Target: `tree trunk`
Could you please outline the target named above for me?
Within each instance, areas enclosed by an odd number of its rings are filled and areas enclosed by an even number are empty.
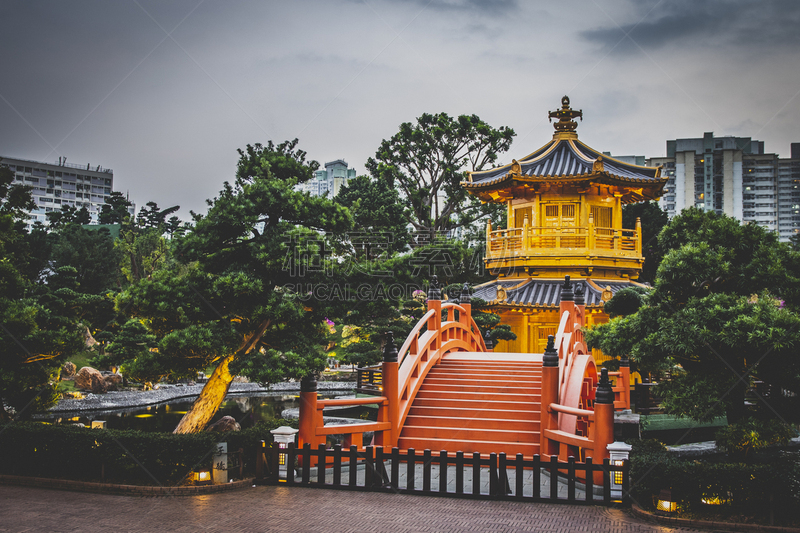
[[[744,401],[745,399],[746,385],[740,381],[737,382],[729,393],[726,399],[726,415],[728,424],[732,424],[744,419],[747,413]]]
[[[229,371],[229,365],[235,358],[237,354],[231,354],[223,359],[217,366],[209,378],[197,399],[178,424],[173,433],[195,433],[203,430],[217,411],[226,396],[233,378]]]
[[[229,371],[229,366],[236,358],[249,352],[258,342],[265,332],[271,321],[267,320],[263,322],[255,332],[245,340],[237,352],[227,356],[221,360],[209,378],[197,399],[178,424],[173,433],[194,433],[202,431],[208,424],[216,413],[227,394],[233,379]]]

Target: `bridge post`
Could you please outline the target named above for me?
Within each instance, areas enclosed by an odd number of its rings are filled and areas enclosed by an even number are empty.
[[[546,457],[558,455],[558,444],[544,437],[545,429],[558,430],[558,414],[550,409],[550,405],[558,402],[559,359],[557,350],[555,349],[554,336],[549,335],[547,346],[543,356],[540,408],[540,454]]]
[[[318,440],[316,434],[317,418],[317,383],[315,375],[310,375],[302,378],[301,383],[299,418],[298,448],[302,448],[305,443],[311,444],[312,448],[317,446]]]
[[[594,406],[595,426],[593,457],[594,462],[599,463],[604,459],[609,458],[608,445],[614,442],[614,393],[608,377],[608,370],[602,367],[600,380],[596,389]]]
[[[432,347],[435,351],[442,346],[441,331],[441,291],[439,287],[438,277],[434,274],[430,282],[427,296],[428,300],[428,310],[435,310],[435,312],[428,322],[427,327],[428,331],[436,331],[436,337],[433,343]]]
[[[388,451],[397,446],[400,431],[399,424],[399,382],[398,372],[399,368],[398,359],[398,351],[394,339],[392,331],[386,331],[386,340],[383,352],[382,377],[383,395],[388,399],[388,405],[385,411],[386,420],[381,420],[379,415],[379,421],[387,421],[391,423],[391,430],[383,432],[382,436],[376,440],[376,444],[381,445]],[[379,413],[383,411],[379,409]]]

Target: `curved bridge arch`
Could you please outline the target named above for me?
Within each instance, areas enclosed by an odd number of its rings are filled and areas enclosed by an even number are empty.
[[[442,303],[436,300],[429,300],[429,310],[420,320],[411,332],[398,353],[398,403],[396,420],[392,420],[394,427],[395,435],[398,435],[404,424],[412,404],[425,378],[432,367],[438,363],[443,355],[453,352],[486,352],[486,345],[480,334],[480,329],[472,317],[470,304]],[[447,311],[447,320],[441,321],[441,315],[443,311]],[[455,319],[455,312],[458,312],[458,319]]]

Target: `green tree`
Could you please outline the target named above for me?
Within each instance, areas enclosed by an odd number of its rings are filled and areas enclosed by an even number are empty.
[[[157,270],[167,265],[171,259],[171,250],[168,242],[162,235],[162,227],[151,228],[144,229],[132,228],[123,229],[120,233],[120,237],[114,244],[116,250],[119,254],[121,272],[130,284],[149,277]]]
[[[659,235],[659,246],[667,251],[657,271],[654,289],[638,311],[595,327],[587,333],[587,341],[610,355],[630,354],[643,371],[669,369],[673,379],[661,386],[665,411],[706,421],[725,413],[731,423],[745,418],[744,394],[751,380],[758,379],[772,386],[776,394],[760,405],[763,415],[797,419],[797,399],[800,392],[800,317],[797,312],[800,286],[800,256],[778,240],[776,235],[754,224],[741,225],[735,219],[690,208],[674,219]]]
[[[493,128],[475,115],[462,115],[454,119],[445,113],[433,114],[422,114],[415,124],[407,122],[400,125],[400,131],[388,140],[383,140],[374,157],[368,159],[366,167],[373,177],[385,181],[392,187],[400,190],[408,207],[405,218],[418,232],[427,235],[423,242],[431,242],[436,234],[441,234],[460,226],[466,226],[492,212],[491,204],[483,204],[476,198],[468,195],[460,183],[467,178],[466,171],[479,171],[495,163],[498,156],[510,147],[515,132],[507,127]]]
[[[50,234],[52,245],[50,257],[50,267],[71,266],[77,270],[77,279],[81,292],[92,294],[101,294],[118,286],[119,262],[119,255],[114,246],[114,240],[107,229],[103,227],[96,230],[87,229],[77,224],[69,224],[57,232]]]
[[[357,176],[342,187],[335,199],[338,203],[349,208],[354,220],[354,231],[349,234],[350,241],[355,249],[357,257],[363,257],[369,260],[374,259],[381,255],[405,251],[409,244],[410,238],[405,215],[405,210],[397,190],[390,186],[387,181],[371,179],[367,176]]]
[[[325,276],[323,265],[330,256],[326,248],[325,233],[342,234],[353,225],[348,210],[327,198],[314,198],[293,189],[297,184],[311,179],[319,163],[305,161],[305,152],[296,149],[297,140],[276,145],[254,145],[241,152],[234,184],[226,183],[218,196],[210,201],[208,215],[193,214],[194,230],[176,241],[176,263],[132,284],[118,297],[117,307],[143,323],[158,342],[157,349],[132,362],[141,376],[151,373],[159,377],[165,368],[171,376],[184,376],[211,367],[215,368],[199,397],[175,429],[177,433],[202,431],[221,403],[235,374],[242,374],[264,384],[289,377],[299,378],[322,369],[325,363],[323,348],[326,342],[325,302],[304,301],[290,286],[299,280],[312,283]]]
[[[14,175],[6,167],[0,166],[0,419],[6,420],[28,416],[33,412],[50,407],[58,398],[56,387],[60,365],[66,357],[83,348],[81,329],[76,320],[80,314],[81,296],[75,289],[74,270],[67,269],[55,271],[51,285],[37,286],[24,274],[30,267],[30,252],[24,228],[25,211],[34,208],[29,188],[12,184]]]
[[[49,230],[57,230],[64,227],[69,224],[77,224],[79,225],[90,224],[91,218],[88,209],[84,206],[77,210],[74,206],[62,205],[61,210],[51,212],[46,214],[49,221]]]
[[[156,202],[147,202],[145,207],[141,208],[136,218],[136,223],[139,228],[161,228],[163,233],[166,228],[167,222],[166,217],[179,210],[181,206],[174,206],[161,210]]]
[[[329,339],[334,345],[336,359],[346,364],[352,364],[361,367],[376,364],[381,362],[386,339],[385,335],[387,331],[391,331],[396,342],[401,344],[426,311],[424,302],[412,299],[398,300],[388,298],[359,298],[354,295],[348,306],[349,309],[333,327],[334,329]]]
[[[98,216],[98,220],[100,224],[122,224],[130,219],[129,209],[133,204],[120,192],[116,191],[112,191],[102,208]]]

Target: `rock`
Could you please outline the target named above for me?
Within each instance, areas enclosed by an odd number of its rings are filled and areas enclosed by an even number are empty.
[[[99,343],[93,338],[93,337],[88,327],[85,327],[85,329],[83,333],[84,341],[86,348],[91,348]]]
[[[118,374],[112,374],[108,374],[103,376],[103,380],[106,382],[107,390],[114,391],[119,390],[119,386],[121,386],[123,379],[122,375]]]
[[[91,391],[93,393],[107,393],[108,387],[100,372],[94,368],[88,367],[82,367],[75,376],[75,386],[80,389]]]
[[[71,377],[75,376],[76,372],[76,366],[74,363],[67,361],[62,368],[61,373],[62,380],[66,377]]]
[[[233,417],[229,416],[225,416],[213,424],[207,427],[207,431],[225,432],[230,431],[237,431],[241,430],[241,426]]]

